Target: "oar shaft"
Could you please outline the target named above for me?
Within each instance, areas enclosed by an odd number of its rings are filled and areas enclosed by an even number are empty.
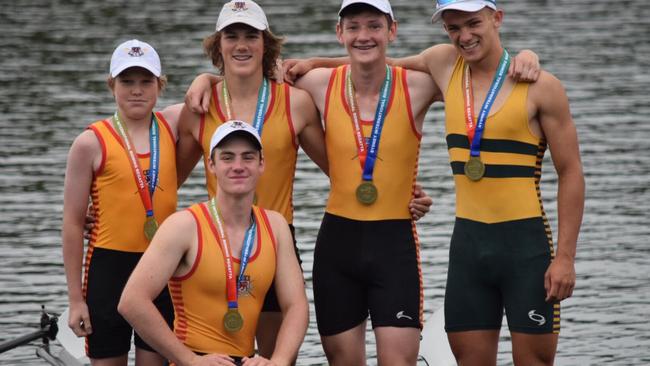
[[[48,327],[25,335],[10,341],[0,344],[0,353],[2,353],[17,347],[28,343],[43,337],[49,333],[49,325]]]

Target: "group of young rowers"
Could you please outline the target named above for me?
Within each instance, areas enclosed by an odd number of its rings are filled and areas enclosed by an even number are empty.
[[[223,5],[214,32],[202,44],[218,73],[197,76],[187,95],[186,102],[153,112],[158,98],[166,83],[157,51],[145,41],[131,40],[120,44],[112,54],[108,84],[117,105],[113,116],[93,123],[74,140],[69,152],[65,180],[62,240],[70,310],[69,325],[75,334],[86,339],[86,353],[94,366],[126,365],[134,331],[136,365],[299,365],[298,353],[309,324],[308,304],[295,236],[292,199],[298,149],[302,148],[330,179],[330,193],[314,249],[313,290],[317,326],[329,365],[366,365],[365,326],[370,316],[380,365],[416,365],[423,322],[423,283],[415,221],[427,212],[432,202],[416,182],[423,121],[431,103],[443,100],[449,161],[456,189],[456,220],[451,240],[445,300],[445,328],[458,365],[494,365],[504,308],[508,319],[515,365],[550,365],[554,362],[560,327],[560,301],[571,296],[575,283],[575,256],[584,203],[584,183],[577,136],[564,87],[552,74],[539,69],[537,55],[527,50],[512,57],[500,42],[499,31],[504,14],[494,0],[438,0],[432,22],[441,22],[452,43],[432,46],[418,55],[395,60],[386,58],[387,47],[397,36],[397,22],[388,0],[342,0],[335,34],[348,53],[346,58],[285,61],[284,82],[275,78],[283,40],[272,33],[262,7],[250,0],[234,0]],[[558,177],[558,235],[555,247],[540,195],[541,163],[548,146]],[[209,199],[177,212],[177,191],[202,157]],[[95,219],[84,253],[84,230],[89,199]]]

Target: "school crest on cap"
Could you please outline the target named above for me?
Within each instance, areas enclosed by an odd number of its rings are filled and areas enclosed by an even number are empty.
[[[133,57],[140,57],[144,55],[144,53],[141,47],[131,47],[131,48],[128,52],[129,55]]]
[[[249,10],[248,9],[248,8],[245,1],[235,1],[233,4],[232,11],[236,12]]]
[[[239,121],[232,121],[230,125],[232,128],[241,129],[245,128],[246,127],[243,122]]]

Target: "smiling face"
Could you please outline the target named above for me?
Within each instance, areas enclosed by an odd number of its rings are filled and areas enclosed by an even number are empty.
[[[245,195],[253,193],[255,190],[257,182],[264,170],[264,164],[261,152],[253,143],[250,138],[234,134],[226,138],[213,150],[208,167],[211,173],[217,178],[218,184],[218,190],[233,195]]]
[[[386,15],[373,8],[365,7],[362,11],[343,15],[336,28],[338,40],[346,49],[351,61],[363,64],[379,61],[385,63],[386,51],[389,43],[395,39],[397,28],[396,22],[389,22]]]
[[[138,67],[131,67],[120,73],[109,85],[114,95],[118,110],[121,115],[127,119],[136,120],[147,118],[151,113],[156,103],[160,88],[159,81],[153,74],[145,69]]]
[[[444,27],[452,43],[467,62],[475,62],[484,58],[491,52],[501,52],[501,49],[498,32],[503,18],[503,12],[500,10],[493,10],[488,8],[484,8],[477,12],[467,12],[455,10],[448,10],[443,12],[442,16]]]
[[[244,75],[249,75],[258,72],[262,72],[262,65],[264,53],[264,41],[262,32],[247,25],[238,23],[227,27],[222,32],[219,46],[224,65],[224,69],[228,72]]]

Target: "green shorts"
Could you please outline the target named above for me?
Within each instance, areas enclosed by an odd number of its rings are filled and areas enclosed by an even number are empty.
[[[445,298],[445,328],[447,332],[500,329],[505,311],[510,331],[535,334],[550,333],[558,333],[560,328],[560,303],[547,303],[545,299],[544,276],[553,256],[552,240],[544,218],[539,217],[493,224],[486,224],[457,217],[451,241],[449,266]]]

